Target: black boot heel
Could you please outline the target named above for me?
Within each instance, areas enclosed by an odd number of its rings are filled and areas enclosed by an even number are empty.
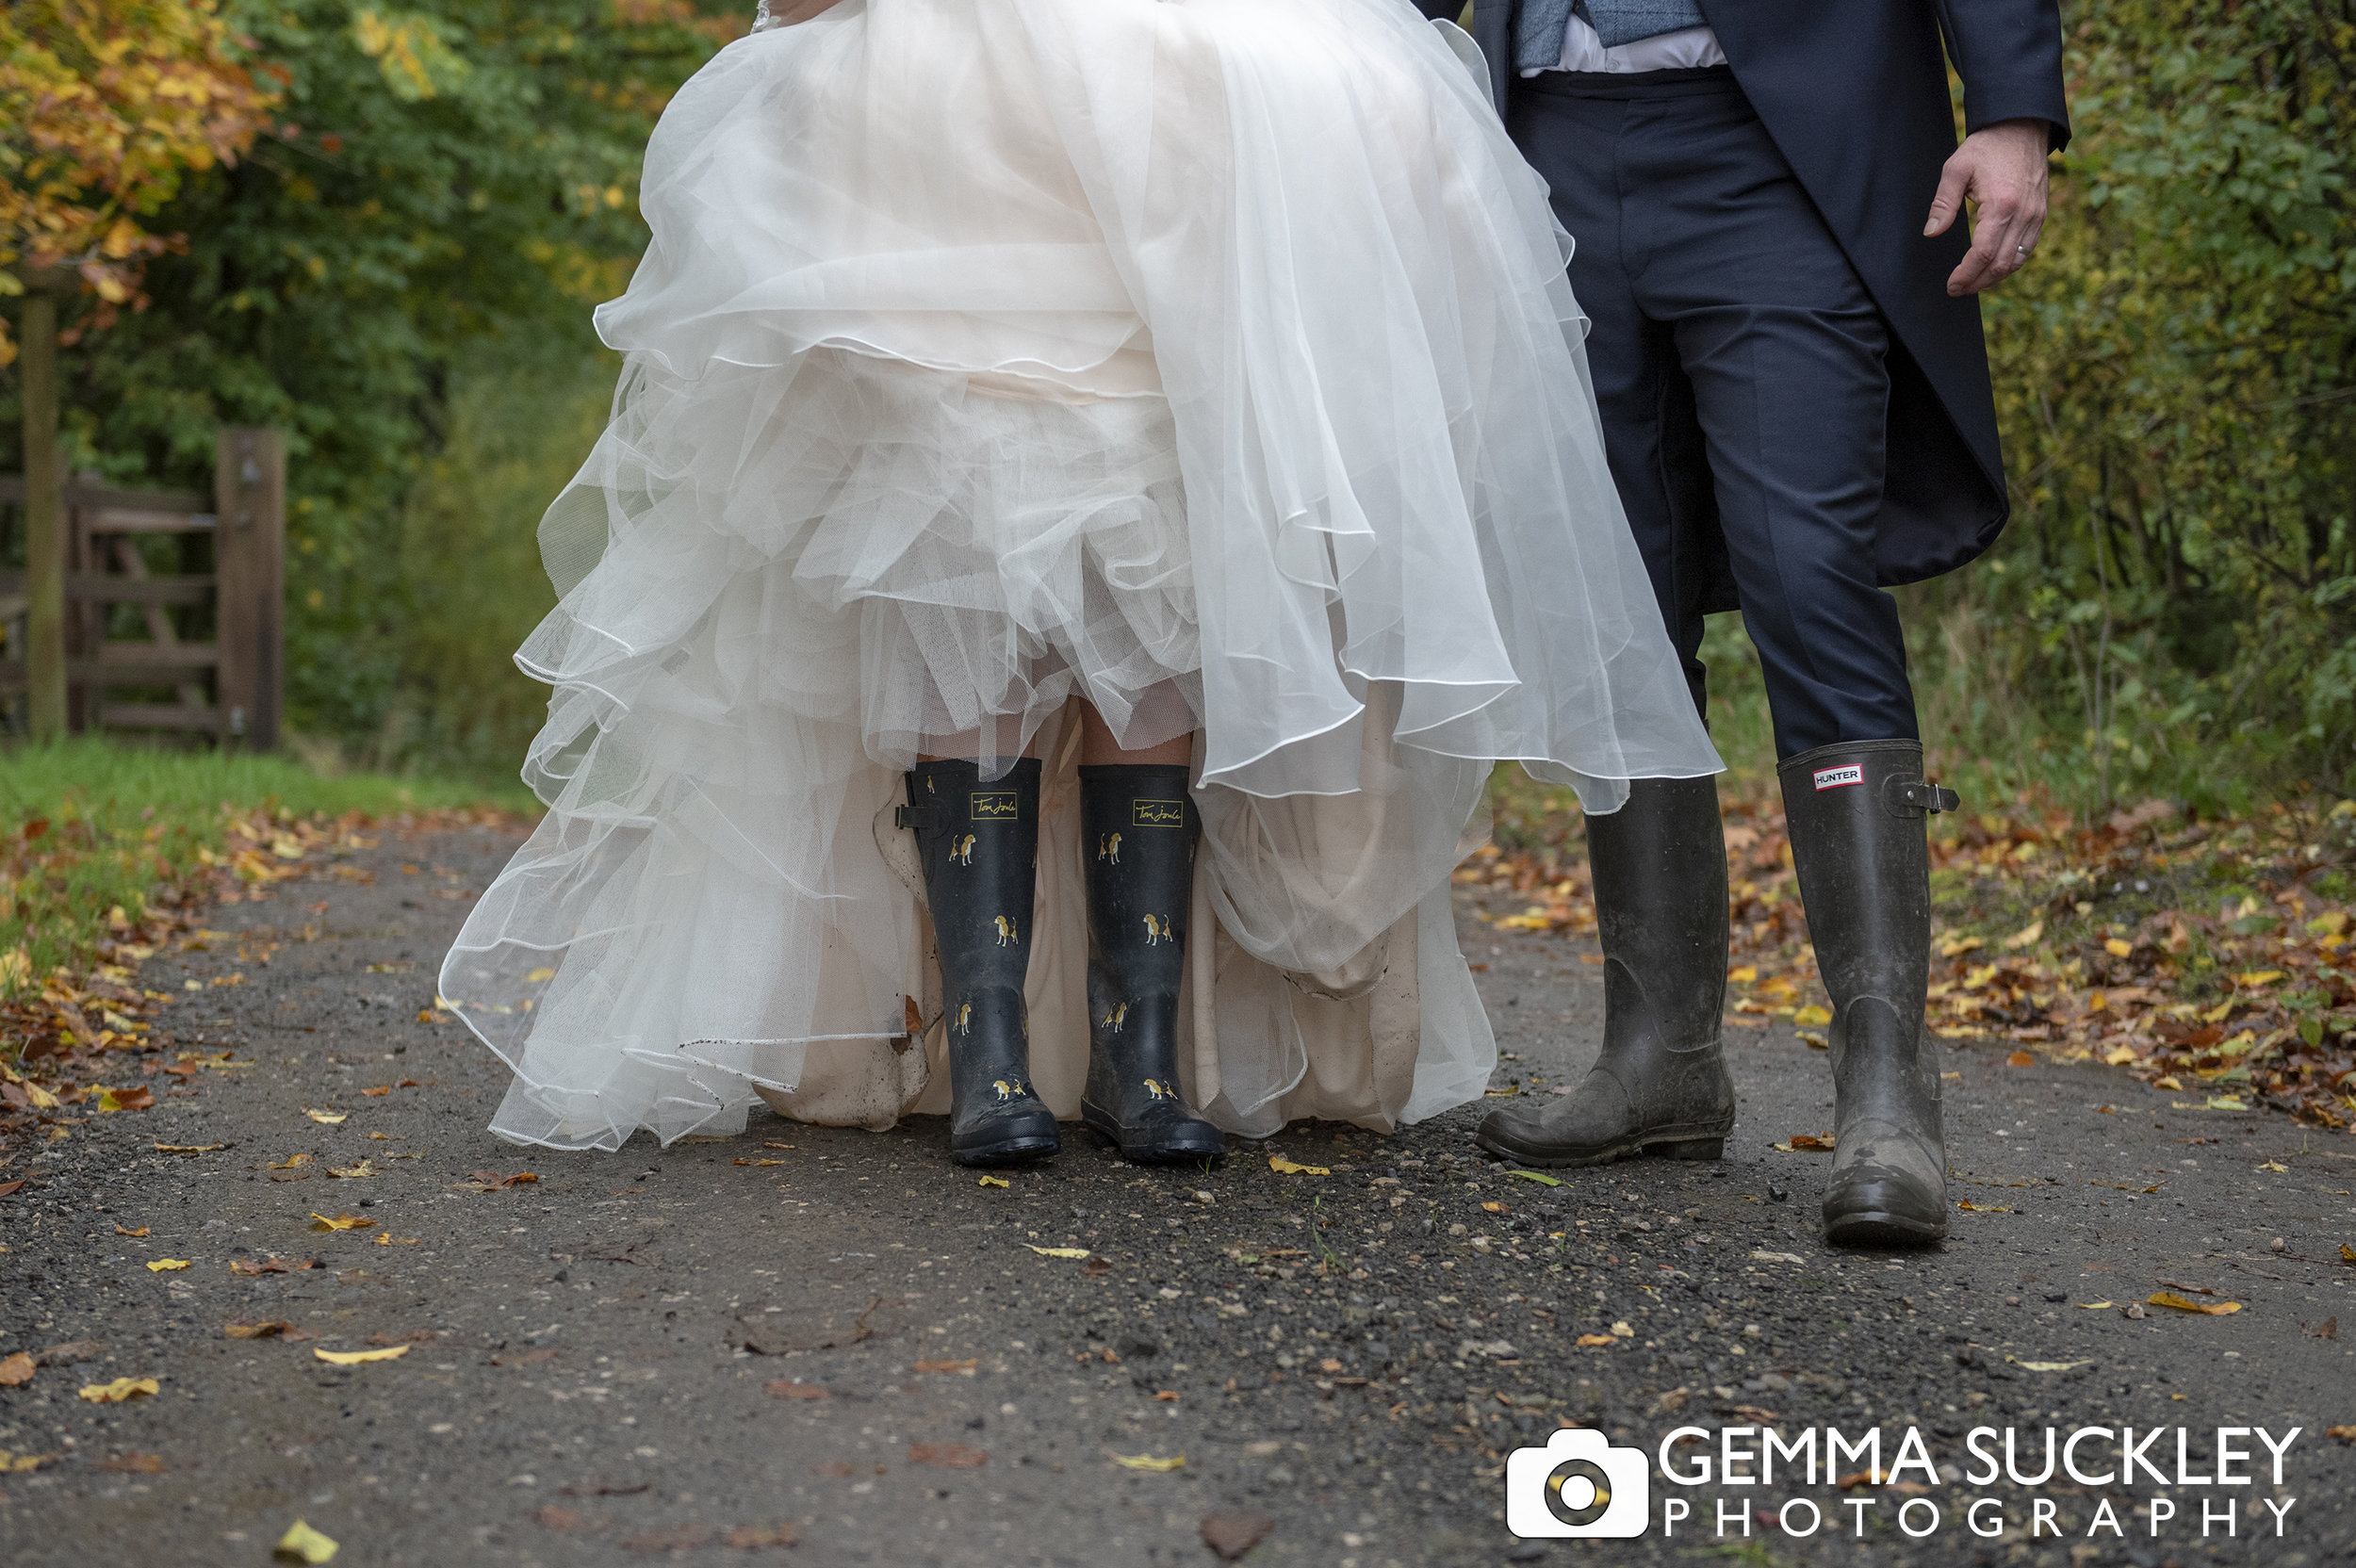
[[[1724,1138],[1711,1137],[1653,1143],[1645,1145],[1644,1152],[1655,1156],[1679,1160],[1716,1161],[1723,1157]]]
[[[1024,989],[1033,906],[1041,763],[1023,759],[1002,779],[984,783],[973,761],[924,762],[907,776],[909,805],[906,820],[916,833],[942,975],[952,1086],[951,1155],[959,1164],[985,1167],[1019,1165],[1051,1156],[1060,1149],[1056,1122],[1029,1085]]]
[[[1223,1135],[1186,1104],[1177,1081],[1177,1022],[1199,820],[1187,792],[1188,770],[1178,766],[1116,765],[1080,768],[1083,836],[1088,903],[1091,1052],[1083,1111],[1085,1124],[1136,1163],[1175,1163],[1218,1156],[1224,1152]]]

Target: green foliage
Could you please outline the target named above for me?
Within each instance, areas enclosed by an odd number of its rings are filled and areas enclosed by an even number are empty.
[[[2075,129],[2037,262],[1987,302],[1987,317],[2017,514],[1999,549],[1983,565],[1909,593],[1930,740],[1994,775],[2060,779],[2064,795],[2093,804],[2129,793],[2174,793],[2215,808],[2300,782],[2346,788],[2356,757],[2356,236],[2347,186],[2356,115],[2356,4],[2348,0],[2098,0],[2067,8]]]
[[[513,343],[452,373],[449,439],[426,465],[404,510],[397,573],[406,611],[399,640],[400,672],[394,704],[360,757],[372,767],[440,769],[477,778],[515,780],[526,745],[545,718],[548,689],[516,670],[511,656],[527,632],[554,606],[555,596],[540,559],[534,523],[595,442],[610,412],[619,357],[601,351],[585,354],[562,339],[538,351]]]
[[[735,29],[749,6],[713,6],[712,20],[683,0],[434,0],[396,12],[333,0],[236,0],[224,8],[261,75],[281,83],[280,122],[236,167],[191,177],[152,226],[188,236],[186,253],[157,259],[146,275],[153,306],[85,339],[62,365],[74,464],[124,482],[208,488],[215,427],[223,422],[280,425],[290,432],[289,710],[296,727],[358,743],[374,738],[400,706],[404,640],[418,605],[401,572],[406,504],[422,465],[453,443],[453,366],[568,349],[574,365],[592,352],[587,306],[617,291],[645,238],[634,201],[645,141],[666,96]],[[529,537],[538,504],[506,523]],[[464,559],[439,564],[443,573],[470,571]]]

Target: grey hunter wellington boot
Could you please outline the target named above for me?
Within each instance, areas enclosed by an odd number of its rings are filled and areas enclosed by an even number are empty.
[[[1602,1052],[1580,1086],[1540,1113],[1502,1107],[1484,1117],[1477,1135],[1481,1146],[1500,1156],[1531,1165],[1563,1167],[1598,1164],[1639,1152],[1683,1159],[1717,1159],[1735,1118],[1735,1097],[1721,1041],[1728,939],[1727,879],[1715,779],[1636,779],[1628,803],[1617,812],[1587,819],[1589,851],[1605,964],[1606,1016]]]
[[[1082,1117],[1091,1130],[1138,1163],[1174,1163],[1218,1156],[1224,1149],[1222,1134],[1186,1103],[1177,1082],[1177,1027],[1199,820],[1188,792],[1187,767],[1121,763],[1079,769],[1089,934],[1088,997],[1092,1044]]]
[[[1054,1115],[1036,1096],[1029,1080],[1025,981],[1035,886],[1041,763],[1026,758],[998,781],[983,782],[974,761],[948,760],[922,763],[907,776],[909,803],[902,822],[915,830],[938,947],[945,1006],[952,1086],[951,1155],[961,1165],[993,1167],[1025,1163],[1057,1153],[1060,1140]]]
[[[1835,1243],[1881,1246],[1935,1243],[1946,1232],[1945,1164],[1940,1087],[1941,1049],[1924,1026],[1930,931],[1926,817],[1958,808],[1957,796],[1924,781],[1920,743],[1895,740],[1840,743],[1807,752],[1779,766],[1790,839],[1816,956],[1834,1011],[1828,1033],[1836,1093],[1836,1156],[1823,1204],[1826,1239]]]

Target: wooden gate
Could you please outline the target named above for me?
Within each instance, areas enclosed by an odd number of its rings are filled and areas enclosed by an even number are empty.
[[[68,727],[74,730],[176,732],[264,749],[278,744],[284,688],[285,448],[282,434],[270,429],[224,429],[219,440],[213,498],[181,492],[136,492],[80,482],[64,485],[64,656]],[[20,711],[27,687],[28,585],[25,572],[0,572],[0,620],[8,629],[6,658],[0,660],[0,698]],[[25,515],[24,480],[0,475],[0,502]],[[152,547],[160,537],[177,540],[177,549],[161,553]],[[171,554],[171,570],[158,570],[158,553]]]

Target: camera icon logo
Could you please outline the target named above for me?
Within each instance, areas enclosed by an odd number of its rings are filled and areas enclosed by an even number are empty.
[[[1646,1456],[1641,1448],[1611,1445],[1600,1431],[1566,1428],[1555,1433],[1545,1447],[1520,1447],[1509,1456],[1505,1472],[1508,1529],[1521,1538],[1634,1538],[1644,1535],[1649,1525],[1649,1471]]]

